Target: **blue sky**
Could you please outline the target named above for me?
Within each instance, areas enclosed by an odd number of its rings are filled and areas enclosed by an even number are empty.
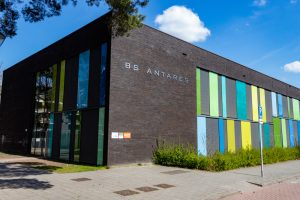
[[[200,47],[213,52],[227,58],[300,88],[300,45],[300,0],[228,0],[224,1],[216,0],[179,0],[175,1],[167,0],[150,0],[150,4],[140,12],[146,15],[145,23],[156,28],[175,34],[183,39],[191,42]],[[0,47],[0,60],[3,64],[4,68],[11,66],[72,32],[102,15],[107,11],[107,7],[103,3],[101,8],[92,7],[88,7],[83,3],[79,3],[78,7],[69,6],[64,8],[61,16],[48,19],[42,22],[33,24],[25,23],[22,18],[18,24],[18,35],[11,39],[7,39],[4,44]],[[190,30],[185,33],[177,29],[172,25],[179,15],[177,24],[181,24],[180,30],[185,25],[188,27],[183,30]],[[174,22],[169,22],[171,16]],[[158,14],[162,17],[157,18]]]

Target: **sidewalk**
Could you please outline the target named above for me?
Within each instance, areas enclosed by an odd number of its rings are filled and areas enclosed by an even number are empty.
[[[212,199],[216,199],[243,192],[250,192],[262,188],[256,185],[259,184],[268,185],[300,176],[300,161],[292,161],[265,166],[265,178],[262,180],[260,176],[260,167],[247,168],[218,173],[158,166],[153,165],[143,166],[115,167],[111,169],[98,171],[67,174],[57,174],[29,168],[19,164],[15,164],[3,163],[0,159],[0,200],[15,199],[58,199],[62,200],[69,199],[117,199],[141,199],[145,200],[166,199],[183,199],[187,200]]]

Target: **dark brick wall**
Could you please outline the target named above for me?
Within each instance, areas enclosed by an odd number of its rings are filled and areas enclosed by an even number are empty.
[[[300,99],[300,90],[296,88],[258,72],[226,59],[168,35],[147,26],[132,31],[129,37],[113,39],[111,49],[111,62],[109,108],[108,151],[108,165],[114,164],[149,161],[151,161],[152,151],[156,144],[156,140],[168,140],[168,142],[181,142],[196,145],[196,122],[195,71],[197,66],[226,76],[235,79],[289,96]],[[148,66],[152,69],[156,68],[168,72],[189,77],[189,84],[183,84],[175,81],[160,77],[151,76],[146,73]],[[132,139],[127,140],[111,139],[111,132],[122,132],[127,131],[132,132]],[[125,62],[139,65],[140,70],[136,71],[124,68]]]

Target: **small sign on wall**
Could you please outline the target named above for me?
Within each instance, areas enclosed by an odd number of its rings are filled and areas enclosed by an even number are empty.
[[[112,132],[111,134],[111,138],[114,139],[131,139],[131,132]]]

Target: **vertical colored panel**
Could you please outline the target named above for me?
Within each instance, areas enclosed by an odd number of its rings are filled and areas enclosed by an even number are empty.
[[[74,147],[74,160],[75,162],[79,162],[80,160],[80,146],[81,136],[80,138],[81,134],[81,113],[82,112],[78,111],[76,113],[76,119],[74,120],[76,120],[75,124],[76,122],[75,131],[75,135],[74,140],[75,138]]]
[[[56,88],[57,72],[57,64],[55,64],[52,68],[53,72],[52,77],[52,87],[51,102],[51,112],[54,112],[55,110],[55,104],[56,92]]]
[[[197,116],[200,116],[201,114],[201,86],[200,81],[201,83],[200,78],[200,70],[198,67],[196,70],[196,102]]]
[[[241,149],[242,147],[242,138],[241,133],[242,135],[241,130],[241,121],[237,120],[235,122],[235,139],[236,149]]]
[[[225,118],[227,118],[227,109],[226,94],[226,77],[224,76],[222,76],[222,106],[223,104],[222,108],[223,116]]]
[[[272,113],[274,117],[277,117],[278,116],[277,107],[277,102],[276,93],[272,92],[271,94],[272,98]]]
[[[219,148],[221,153],[224,153],[225,151],[225,145],[224,147],[225,143],[225,139],[224,128],[224,123],[223,119],[219,119],[219,123],[218,121],[219,125]]]
[[[59,94],[59,98],[58,111],[62,111],[63,109],[63,104],[64,94],[65,78],[65,61],[64,59],[61,63],[60,68],[60,79]]]
[[[293,106],[293,98],[289,98],[290,112],[290,118],[293,119],[294,119],[294,115]]]
[[[89,70],[90,51],[89,50],[80,54],[79,58],[79,62],[78,81],[77,102],[77,108],[83,108],[87,107],[88,97],[88,88]]]
[[[241,127],[242,143],[242,148],[245,149],[250,149],[252,148],[251,141],[251,123],[249,122],[241,121]]]
[[[258,121],[258,94],[257,87],[255,86],[251,86],[252,100],[252,113],[253,121],[259,122]]]
[[[200,70],[200,82],[201,90],[200,88],[201,104],[201,114],[208,115],[210,114],[209,109],[210,106],[209,105],[209,74],[208,72],[204,70]]]
[[[259,140],[260,139],[259,134],[259,123],[257,122],[252,122],[251,125],[251,142],[252,148],[259,149],[260,145]]]
[[[270,125],[267,123],[266,122],[263,126],[265,127],[263,127],[264,129],[264,148],[270,148]]]
[[[246,96],[247,102],[247,119],[251,121],[252,121],[253,117],[252,116],[253,109],[252,106],[252,98],[251,89],[251,85],[248,85],[247,83],[246,87],[247,97]]]
[[[246,89],[246,85],[245,83],[240,81],[236,81],[236,88],[237,106],[237,115],[238,119],[245,120],[247,119],[247,100],[246,95],[247,97]]]
[[[296,120],[300,120],[299,105],[299,101],[295,99],[293,99],[293,105],[294,119]]]
[[[265,91],[266,109],[267,112],[266,113],[266,118],[267,122],[272,122],[272,103],[271,92],[267,90]]]
[[[287,146],[287,135],[286,124],[286,120],[285,119],[281,119],[281,123],[282,133],[282,144],[285,149]]]
[[[289,128],[290,142],[290,147],[294,147],[295,146],[294,131],[293,120],[290,119],[289,122]]]
[[[287,98],[288,112],[288,118],[292,118],[291,115],[290,103],[290,99],[288,96]]]
[[[235,131],[234,120],[227,120],[227,132],[228,148],[228,152],[235,152],[236,148],[235,141]]]
[[[100,85],[100,106],[104,106],[105,105],[106,93],[106,78],[107,60],[107,43],[103,43],[101,46],[101,68]]]
[[[213,155],[214,153],[219,151],[219,133],[218,119],[216,118],[208,118],[210,117],[206,118],[206,141],[207,155]]]
[[[204,155],[205,156],[207,155],[206,140],[206,118],[204,117],[197,117],[197,146],[198,154]]]
[[[219,115],[219,110],[218,99],[219,101],[218,92],[218,75],[214,73],[210,72],[209,73],[209,86],[210,104],[210,115],[216,117],[220,116]]]
[[[297,128],[298,132],[297,130],[298,136],[298,146],[300,146],[300,121],[297,121]]]
[[[100,108],[99,111],[99,115],[98,132],[98,143],[97,160],[97,165],[103,165],[103,157],[104,141],[104,132],[105,112],[105,108]]]
[[[282,95],[282,101],[283,113],[283,117],[288,118],[288,101],[287,97]]]
[[[283,117],[283,110],[282,99],[282,95],[280,94],[277,95],[278,105],[278,115],[279,117]]]
[[[264,122],[268,121],[266,120],[267,116],[266,110],[265,95],[265,90],[261,88],[259,88],[260,96],[260,106],[262,107],[263,117],[263,122]]]
[[[293,131],[294,141],[294,146],[299,146],[298,139],[298,132],[297,121],[292,120],[293,122],[293,129],[294,133]]]
[[[226,92],[227,102],[227,116],[231,118],[236,118],[236,90],[235,81],[229,78],[226,78],[226,84],[227,88]]]
[[[47,157],[50,158],[51,158],[52,154],[52,149],[53,137],[54,121],[54,113],[51,113],[50,115],[49,122],[49,126],[47,132]]]
[[[60,143],[60,159],[68,161],[69,159],[70,142],[71,130],[71,113],[67,112],[62,114],[61,134]]]
[[[282,147],[281,135],[281,131],[280,120],[279,118],[273,118],[274,130],[274,146],[277,147]]]

